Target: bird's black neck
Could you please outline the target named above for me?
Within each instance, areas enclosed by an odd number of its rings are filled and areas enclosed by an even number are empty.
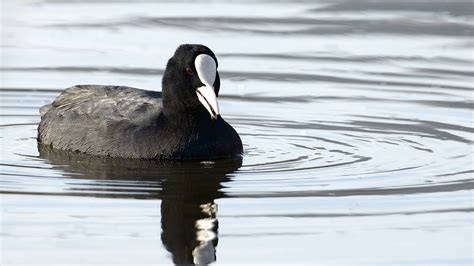
[[[168,124],[174,127],[179,128],[188,128],[188,130],[192,128],[197,128],[210,127],[217,120],[212,120],[210,115],[205,108],[202,106],[195,109],[190,109],[182,108],[184,109],[171,108],[167,109],[163,108],[163,115]]]

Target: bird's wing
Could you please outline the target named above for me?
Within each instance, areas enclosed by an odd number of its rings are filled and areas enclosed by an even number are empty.
[[[52,111],[57,115],[65,119],[77,119],[86,118],[90,121],[91,120],[99,119],[112,121],[117,120],[128,120],[130,121],[141,120],[155,114],[159,114],[162,107],[161,92],[146,91],[123,86],[78,85],[67,89],[56,98],[51,105],[46,105],[39,110],[43,115]]]
[[[141,136],[136,133],[144,130],[157,119],[161,112],[162,106],[161,93],[120,86],[81,85],[69,88],[59,95],[51,104],[41,108],[39,112],[44,112],[38,130],[38,140],[44,144],[60,149],[78,151],[99,155],[110,155],[116,157],[124,157],[128,158],[153,155],[140,153],[140,140],[133,140],[134,136]]]

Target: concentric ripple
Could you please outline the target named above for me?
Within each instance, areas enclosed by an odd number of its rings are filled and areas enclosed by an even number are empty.
[[[245,152],[242,166],[229,178],[234,182],[226,183],[224,190],[228,196],[260,197],[264,196],[325,195],[370,193],[382,190],[393,190],[397,193],[418,193],[431,188],[445,191],[460,181],[463,189],[472,188],[471,176],[472,143],[469,137],[474,130],[470,127],[432,121],[400,119],[358,115],[350,115],[339,121],[292,121],[274,117],[254,118],[229,114],[229,120],[240,133],[245,145]],[[101,195],[105,192],[124,196],[153,197],[162,190],[158,175],[146,169],[161,166],[134,163],[133,182],[129,182],[129,177],[117,175],[115,162],[85,160],[98,165],[80,168],[71,160],[58,160],[58,156],[70,157],[72,155],[41,152],[36,142],[36,130],[38,117],[34,112],[43,100],[55,96],[51,91],[30,93],[24,106],[10,107],[7,102],[27,92],[19,90],[4,92],[3,122],[0,128],[2,135],[2,193],[45,193]],[[241,104],[242,102],[223,98],[223,105]],[[189,164],[190,173],[199,173],[202,164],[197,164],[197,168]],[[112,180],[93,180],[101,176],[112,176]],[[75,164],[68,168],[63,164]],[[136,177],[144,183],[136,182]],[[311,101],[306,107],[312,107]]]

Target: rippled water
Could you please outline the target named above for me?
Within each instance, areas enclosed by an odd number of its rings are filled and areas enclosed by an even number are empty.
[[[468,265],[473,264],[473,131],[473,7],[471,2],[372,1],[242,2],[191,2],[51,1],[2,1],[0,117],[1,151],[0,178],[0,263],[74,264],[79,263],[171,264],[190,263],[241,264],[318,264],[381,265],[385,264]],[[180,43],[204,43],[217,53],[222,82],[220,104],[223,116],[241,134],[245,151],[242,161],[166,163],[97,158],[40,148],[36,142],[36,130],[39,119],[38,108],[54,99],[62,89],[75,84],[115,84],[160,91],[160,79],[166,61]]]

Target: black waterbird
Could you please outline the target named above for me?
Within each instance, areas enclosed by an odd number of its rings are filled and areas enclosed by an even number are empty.
[[[238,133],[220,116],[217,100],[220,87],[220,79],[217,70],[218,62],[213,52],[207,46],[186,44],[178,47],[174,55],[169,59],[162,80],[162,92],[149,91],[123,86],[82,85],[74,86],[65,90],[52,103],[40,108],[41,120],[38,129],[38,142],[56,149],[79,152],[94,155],[127,158],[167,160],[214,159],[240,156],[244,150]]]

